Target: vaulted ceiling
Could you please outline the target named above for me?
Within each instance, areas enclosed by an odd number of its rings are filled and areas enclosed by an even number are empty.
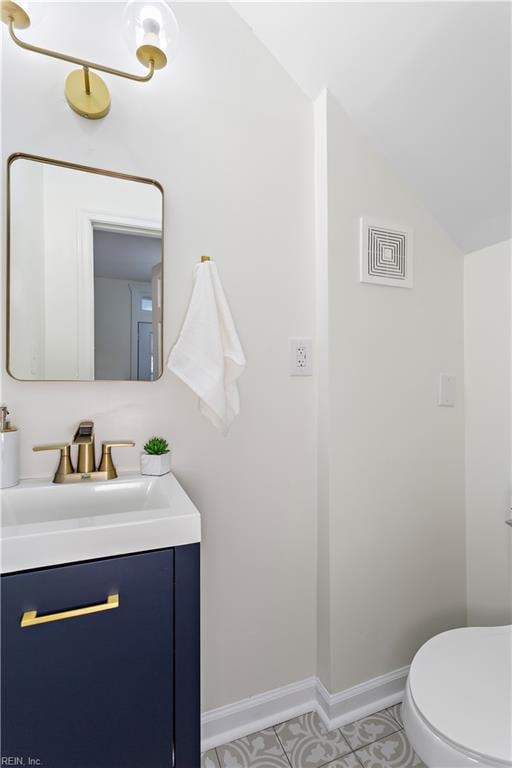
[[[308,96],[313,99],[327,86],[375,149],[384,156],[463,250],[470,251],[511,237],[511,53],[511,6],[509,2],[416,2],[402,3],[332,2],[233,3],[235,9]]]

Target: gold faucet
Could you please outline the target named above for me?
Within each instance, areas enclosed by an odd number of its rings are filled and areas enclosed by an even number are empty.
[[[77,472],[81,474],[89,474],[96,471],[95,451],[94,430],[94,425],[92,421],[84,421],[79,424],[73,440],[73,444],[78,445],[78,455]]]
[[[47,444],[33,447],[33,451],[60,450],[60,461],[53,479],[53,483],[73,483],[85,481],[98,481],[111,480],[117,478],[117,472],[112,459],[111,448],[116,447],[134,447],[134,441],[112,440],[102,441],[102,451],[99,469],[96,470],[94,430],[93,421],[83,421],[79,425],[74,436],[73,444],[78,446],[78,459],[76,472],[73,466],[71,458],[71,445],[67,443],[61,443]]]

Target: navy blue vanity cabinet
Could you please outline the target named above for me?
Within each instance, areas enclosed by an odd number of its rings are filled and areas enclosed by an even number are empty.
[[[1,749],[2,765],[9,758],[23,758],[25,762],[9,763],[55,768],[191,768],[199,767],[199,544],[29,571],[2,576],[2,676]],[[20,626],[23,615],[27,626]],[[38,623],[51,617],[55,620]]]

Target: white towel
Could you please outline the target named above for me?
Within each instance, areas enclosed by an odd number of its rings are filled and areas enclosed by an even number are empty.
[[[195,271],[195,281],[190,304],[180,335],[168,358],[167,366],[198,395],[200,411],[219,429],[226,433],[234,418],[238,415],[240,408],[237,380],[244,371],[246,361],[226,298],[220,281],[215,263],[211,260],[197,264]]]

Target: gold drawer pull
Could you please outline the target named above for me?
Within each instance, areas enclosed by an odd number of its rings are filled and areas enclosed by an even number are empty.
[[[119,607],[119,594],[113,594],[108,597],[106,602],[101,604],[88,606],[76,609],[41,616],[37,616],[37,611],[28,611],[23,614],[20,623],[21,627],[27,627],[39,624],[67,619],[109,610],[114,609]]]

